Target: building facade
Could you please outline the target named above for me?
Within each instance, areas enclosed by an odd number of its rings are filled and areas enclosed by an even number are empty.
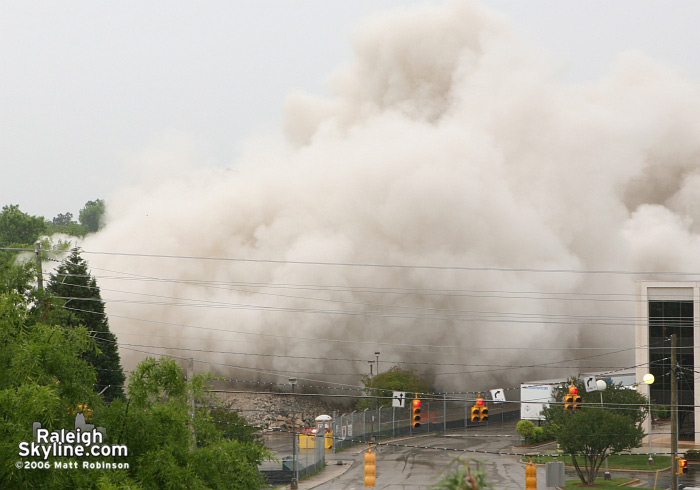
[[[700,318],[700,282],[638,282],[637,286],[636,303],[636,379],[640,390],[650,397],[653,406],[671,406],[671,335],[676,333],[676,345],[679,439],[700,444],[700,410],[695,409],[700,405],[700,376],[696,375],[695,367],[695,359],[700,359],[700,336],[695,318]],[[648,373],[654,374],[654,384],[646,385],[643,381],[643,376]],[[645,431],[650,432],[649,419]]]

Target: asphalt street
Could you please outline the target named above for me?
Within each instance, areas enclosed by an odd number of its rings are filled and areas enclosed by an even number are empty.
[[[443,435],[431,435],[394,440],[388,446],[380,445],[377,454],[377,489],[424,489],[436,484],[445,473],[454,467],[456,458],[469,459],[471,468],[481,467],[488,475],[488,479],[495,489],[525,489],[525,477],[524,466],[516,455],[494,454],[500,452],[512,452],[512,447],[518,444],[519,439],[515,434],[515,422],[468,429],[467,433],[462,429],[448,432]],[[314,488],[323,489],[363,489],[363,463],[360,455],[350,469],[341,476]],[[544,469],[538,466],[538,478],[544,479]],[[340,457],[342,452],[332,457]]]
[[[495,490],[525,490],[525,465],[518,454],[528,451],[518,446],[520,441],[515,431],[516,420],[502,424],[498,422],[484,426],[448,431],[444,434],[433,434],[389,440],[387,445],[379,445],[377,449],[377,476],[376,489],[426,489],[436,484],[444,474],[454,467],[456,458],[468,459],[472,469],[480,467],[487,473],[487,478]],[[347,469],[339,476],[327,481],[320,474],[311,488],[329,490],[363,490],[363,456],[361,452],[364,446],[357,446],[349,450],[325,454],[329,468],[341,459]],[[670,470],[656,472],[648,471],[624,471],[612,469],[611,476],[633,478],[640,481],[626,488],[669,488],[671,478]],[[290,436],[277,434],[267,440],[279,456],[289,453]],[[690,464],[689,473],[678,478],[681,486],[700,486],[700,465]],[[546,482],[545,467],[541,464],[537,467],[538,489],[546,489]],[[566,468],[567,479],[577,479],[574,468]],[[539,453],[554,450],[554,446],[530,450]]]

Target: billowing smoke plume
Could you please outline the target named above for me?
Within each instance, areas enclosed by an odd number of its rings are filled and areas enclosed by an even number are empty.
[[[331,98],[291,94],[285,106],[286,148],[253,148],[229,170],[170,170],[167,152],[156,159],[167,168],[109,200],[107,228],[83,243],[85,251],[167,255],[179,258],[85,254],[98,278],[127,363],[152,352],[195,358],[197,369],[211,369],[235,378],[285,381],[290,376],[356,384],[379,350],[381,370],[399,362],[429,376],[441,390],[486,389],[530,379],[633,365],[634,281],[652,276],[621,274],[589,274],[576,271],[700,271],[700,86],[638,54],[624,54],[611,74],[594,83],[566,84],[544,55],[514,36],[505,21],[470,2],[393,12],[371,18],[355,31],[353,60],[330,77]],[[606,347],[623,352],[600,358],[602,351],[573,348]],[[392,264],[406,267],[376,267],[367,264]],[[200,257],[249,260],[206,260]]]

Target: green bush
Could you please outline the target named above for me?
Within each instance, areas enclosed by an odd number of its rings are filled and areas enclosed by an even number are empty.
[[[522,437],[523,437],[526,444],[531,444],[536,442],[537,428],[532,421],[528,420],[520,420],[516,426],[516,433]]]
[[[659,407],[652,409],[653,416],[657,419],[666,419],[670,418],[671,414],[671,411],[669,406],[659,406]]]
[[[521,420],[516,426],[516,431],[524,440],[525,444],[534,444],[554,439],[554,437],[551,433],[551,427],[547,425],[543,427],[536,427],[533,422],[529,420]]]

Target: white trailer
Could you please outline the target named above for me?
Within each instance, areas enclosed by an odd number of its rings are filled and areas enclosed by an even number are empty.
[[[543,409],[548,407],[549,403],[555,401],[554,396],[554,390],[558,387],[565,386],[570,378],[555,379],[536,381],[532,381],[521,384],[520,392],[521,400],[521,420],[544,420]],[[632,371],[620,371],[611,373],[599,373],[579,374],[576,376],[583,380],[587,378],[602,379],[608,384],[620,384],[624,387],[628,387],[634,389],[636,372]],[[597,391],[597,386],[592,389]],[[595,387],[595,382],[591,384]]]
[[[543,384],[523,383],[520,388],[521,404],[521,414],[520,418],[523,420],[544,420],[543,408],[548,407],[549,403],[554,401],[554,394],[555,384]]]

